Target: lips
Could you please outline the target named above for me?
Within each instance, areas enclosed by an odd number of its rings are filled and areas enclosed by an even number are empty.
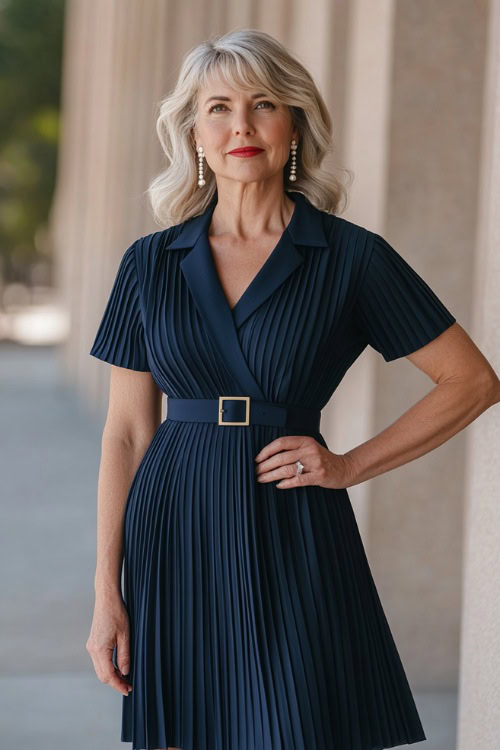
[[[228,153],[233,154],[240,154],[249,153],[247,154],[255,153],[259,153],[263,151],[264,150],[259,148],[253,147],[245,147],[241,148],[238,148],[233,150]]]

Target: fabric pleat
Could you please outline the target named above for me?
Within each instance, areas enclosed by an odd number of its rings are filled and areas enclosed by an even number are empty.
[[[123,254],[107,304],[92,347],[89,353],[93,356],[116,365],[139,371],[149,371],[141,310],[140,298],[135,265],[134,242]]]
[[[130,695],[123,696],[121,739],[137,750],[175,747],[184,750],[379,750],[426,740],[412,693],[371,573],[347,489],[329,489],[314,485],[285,489],[255,480],[254,458],[260,450],[280,436],[296,434],[286,428],[257,425],[221,427],[215,423],[177,421],[171,418],[167,418],[155,433],[132,480],[125,505],[123,595],[130,620]],[[255,384],[253,395],[276,403],[323,409],[348,369],[369,343],[388,361],[420,348],[444,331],[455,319],[426,283],[384,239],[344,219],[323,213],[296,195],[295,215],[277,247],[231,311],[207,253],[205,213],[199,219],[137,239],[124,253],[90,353],[101,360],[137,371],[148,371],[167,397],[216,398],[220,395],[248,395],[240,383]],[[305,435],[328,447],[321,431]]]
[[[356,308],[356,312],[362,328],[368,336],[368,344],[381,353],[387,362],[413,352],[438,336],[456,320],[430,287],[399,253],[380,235],[375,234],[371,253],[367,263]]]

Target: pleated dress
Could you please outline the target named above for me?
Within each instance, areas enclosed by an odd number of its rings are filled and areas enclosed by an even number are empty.
[[[123,698],[121,740],[140,750],[174,747],[184,750],[378,750],[426,740],[411,689],[375,585],[347,490],[313,485],[282,489],[256,480],[254,457],[279,435],[298,434],[290,428],[255,424],[222,426],[216,422],[169,419],[168,415],[156,431],[134,475],[126,501],[123,523],[124,556],[122,594],[130,619],[130,680],[134,690]],[[218,192],[204,212],[172,227],[139,237],[123,254],[90,354],[116,366],[149,373],[169,399],[217,399],[221,395],[249,396],[251,400],[322,410],[355,360],[369,344],[388,362],[423,347],[455,322],[455,318],[416,271],[382,236],[343,218],[318,209],[299,191],[286,191],[295,204],[292,217],[274,249],[232,310],[229,306],[214,263],[207,233]],[[328,448],[320,430],[306,433]]]

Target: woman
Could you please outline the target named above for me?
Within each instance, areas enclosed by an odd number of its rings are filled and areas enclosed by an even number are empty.
[[[449,439],[500,398],[500,383],[488,362],[428,285],[382,237],[335,214],[344,188],[321,164],[331,147],[331,117],[309,73],[274,38],[256,30],[239,30],[199,45],[185,57],[175,89],[163,102],[157,128],[169,165],[149,186],[153,209],[162,229],[135,240],[125,252],[90,354],[112,364],[109,410],[103,436],[98,495],[98,548],[95,614],[87,646],[99,678],[124,694],[121,739],[133,743],[133,749],[235,750],[375,750],[427,739],[369,568],[347,488],[421,456]],[[433,379],[437,386],[384,432],[340,456],[330,451],[320,431],[320,413],[348,369],[369,343],[388,361],[405,356]],[[168,394],[168,418],[161,423],[161,394]]]

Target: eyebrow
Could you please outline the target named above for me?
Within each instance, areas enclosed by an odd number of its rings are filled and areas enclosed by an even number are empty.
[[[207,99],[204,104],[205,106],[209,101],[214,100],[227,101],[231,101],[230,97],[224,96],[220,95],[222,96],[212,96]],[[251,98],[254,99],[265,96],[267,96],[267,94],[263,93],[255,93],[257,94],[253,94]]]

